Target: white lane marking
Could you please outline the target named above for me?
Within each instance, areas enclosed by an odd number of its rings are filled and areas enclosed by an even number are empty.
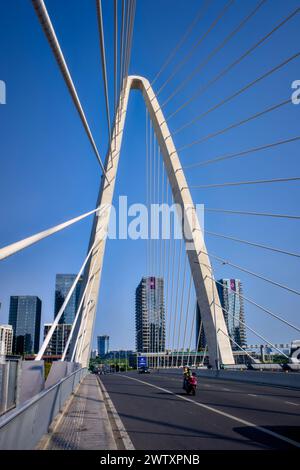
[[[229,392],[230,390],[231,389],[223,388],[220,390],[224,391]]]
[[[299,406],[299,404],[287,401],[284,403],[296,406]]]
[[[248,394],[248,396],[257,397],[257,395],[255,394]]]
[[[264,433],[288,443],[300,449],[300,443],[286,437],[261,426],[255,424],[237,417],[230,414],[214,408],[181,395],[179,395],[169,390],[135,378],[121,374],[120,375],[131,380],[133,380],[165,392],[166,393],[173,395],[185,401],[192,403],[197,406],[201,407],[215,413],[223,416],[240,423],[247,426],[256,428],[258,430]]]
[[[106,399],[109,407],[114,419],[121,437],[126,450],[135,450],[135,448],[131,440],[115,407],[103,383],[99,377],[98,378],[98,379],[102,388],[102,392]]]

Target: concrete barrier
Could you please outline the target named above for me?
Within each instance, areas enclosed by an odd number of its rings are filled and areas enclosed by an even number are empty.
[[[196,369],[195,371],[198,377],[202,377],[214,379],[218,379],[231,381],[235,381],[278,386],[300,389],[300,373],[296,372],[275,372],[267,371],[261,372],[257,371],[245,370],[240,371],[222,370],[217,371],[206,369]],[[160,369],[160,373],[164,373],[176,375],[182,375],[182,369]]]
[[[34,360],[30,361],[21,361],[21,371],[19,385],[19,398],[18,402],[21,404],[28,400],[39,393],[44,389],[45,382],[44,377],[44,361],[37,361]]]
[[[47,432],[53,420],[63,408],[66,401],[75,390],[83,378],[88,372],[87,368],[77,369],[77,370],[67,377],[64,378],[51,387],[43,391],[24,403],[18,406],[13,410],[0,417],[0,450],[27,450],[34,449],[38,442]]]
[[[205,370],[207,371],[202,370],[196,372],[201,378],[201,376],[214,378],[218,378],[224,380],[238,381],[245,382],[279,386],[300,389],[300,374],[296,373],[274,372],[269,372],[267,371],[263,372],[246,370],[248,371],[237,371],[223,370],[217,371]]]

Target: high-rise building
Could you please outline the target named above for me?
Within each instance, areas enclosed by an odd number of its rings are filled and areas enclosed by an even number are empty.
[[[13,329],[11,325],[0,325],[0,355],[10,355],[12,354],[13,336]]]
[[[97,345],[98,355],[99,357],[103,357],[108,353],[109,349],[109,336],[107,335],[100,335],[102,336],[97,336]]]
[[[219,279],[216,283],[220,301],[229,336],[234,340],[231,343],[233,350],[239,350],[239,346],[243,348],[246,344],[246,330],[245,325],[240,322],[245,322],[244,309],[244,305],[242,296],[242,282],[238,279]],[[200,350],[206,347],[206,339],[199,307],[197,302],[196,321],[196,346]]]
[[[54,317],[55,318],[67,296],[74,281],[77,275],[74,274],[56,274],[55,298],[55,302]],[[72,324],[74,320],[79,303],[80,299],[81,286],[82,282],[82,276],[78,281],[69,301],[59,322],[61,324]]]
[[[223,309],[223,312],[227,327],[229,336],[233,339],[232,345],[232,349],[239,350],[238,346],[242,347],[246,345],[246,332],[245,325],[240,322],[245,322],[244,309],[242,282],[238,279],[220,279],[216,283],[221,305]]]
[[[137,351],[142,353],[153,352],[161,352],[165,351],[165,320],[164,297],[164,283],[163,278],[155,277],[143,277],[136,290],[135,320],[136,326],[136,347]]]
[[[40,333],[41,313],[42,301],[36,296],[11,296],[10,299],[9,320],[9,324],[12,325],[13,331],[13,353],[18,354],[28,354],[37,353],[39,349]]]
[[[50,340],[47,348],[44,354],[47,355],[62,356],[70,333],[71,331],[72,325],[63,323],[64,324],[58,324],[55,329],[53,334]],[[44,324],[44,340],[52,325],[53,324]]]

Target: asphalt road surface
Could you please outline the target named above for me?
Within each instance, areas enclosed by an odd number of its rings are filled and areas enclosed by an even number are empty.
[[[195,397],[189,396],[182,390],[182,375],[168,374],[162,371],[149,374],[139,374],[135,372],[102,375],[101,379],[136,449],[149,450],[210,450],[239,449],[243,450],[276,449],[300,449],[300,391],[281,387],[259,385],[206,378],[198,378],[198,389]]]

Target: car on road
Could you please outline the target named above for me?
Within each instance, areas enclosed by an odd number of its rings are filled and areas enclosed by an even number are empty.
[[[140,373],[144,373],[149,374],[150,372],[149,368],[147,366],[143,366],[139,368],[138,371]]]

